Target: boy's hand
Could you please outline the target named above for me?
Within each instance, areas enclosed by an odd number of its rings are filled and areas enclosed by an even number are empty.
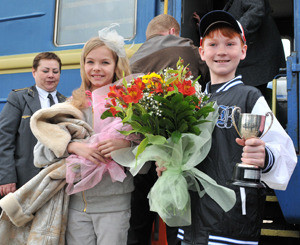
[[[111,158],[111,152],[122,148],[129,147],[130,147],[130,141],[123,139],[107,139],[109,140],[105,140],[98,143],[97,148],[101,155],[105,157],[106,158]]]
[[[261,168],[263,168],[265,163],[265,142],[258,138],[251,138],[246,140],[238,138],[237,137],[236,141],[239,145],[244,146],[241,160],[243,163],[257,166]]]
[[[72,153],[85,158],[86,159],[94,163],[95,164],[99,164],[99,161],[105,163],[107,159],[105,159],[105,158],[97,148],[98,147],[91,147],[88,143],[80,142],[70,142],[68,146],[67,151],[72,154]]]
[[[163,166],[159,167],[158,163],[156,161],[155,163],[156,167],[156,171],[159,178],[162,174],[162,171],[163,173],[166,169],[167,171],[167,168]]]

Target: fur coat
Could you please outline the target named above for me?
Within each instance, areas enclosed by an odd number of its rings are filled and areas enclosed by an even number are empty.
[[[0,244],[6,245],[45,244],[58,244],[60,245],[65,243],[65,235],[69,197],[64,190],[66,182],[65,177],[65,159],[66,155],[65,150],[70,141],[74,139],[84,139],[91,136],[93,132],[92,128],[83,120],[83,115],[81,111],[74,107],[68,102],[57,104],[49,108],[39,110],[32,116],[30,124],[33,133],[40,143],[52,150],[57,158],[54,162],[35,164],[44,169],[37,175],[15,192],[9,194],[0,200],[0,207],[3,209],[0,220]]]

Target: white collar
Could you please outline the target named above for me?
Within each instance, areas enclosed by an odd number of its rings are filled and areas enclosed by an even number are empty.
[[[36,85],[35,85],[39,95],[41,98],[46,99],[48,98],[48,94],[50,93],[54,99],[55,96],[56,97],[57,90],[51,92],[48,92],[41,88]]]
[[[242,79],[242,75],[239,75],[237,76],[231,80],[223,84],[216,92],[217,93],[226,91],[235,86],[239,84],[243,84],[242,80],[240,79]],[[205,92],[207,95],[210,91],[209,87],[210,89],[211,82],[207,83],[206,86]]]

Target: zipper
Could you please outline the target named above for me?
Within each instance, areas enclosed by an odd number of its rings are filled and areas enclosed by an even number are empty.
[[[84,191],[82,191],[82,195],[84,203],[84,207],[83,212],[86,212],[87,207],[87,203],[85,198]]]

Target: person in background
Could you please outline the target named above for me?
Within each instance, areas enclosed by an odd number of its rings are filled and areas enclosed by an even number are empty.
[[[168,67],[177,68],[176,64],[180,58],[184,60],[184,65],[188,65],[194,79],[201,75],[199,82],[203,87],[209,79],[209,74],[207,66],[201,59],[197,48],[190,39],[180,37],[180,26],[174,17],[166,14],[162,14],[153,18],[148,24],[146,32],[146,40],[133,56],[130,58],[130,65],[133,73],[141,73],[158,72]],[[135,189],[132,198],[132,210],[128,242],[128,245],[147,245],[151,243],[151,233],[154,221],[158,214],[150,211],[147,195],[157,179],[154,162],[147,175],[138,175],[134,177]],[[167,227],[167,237],[168,243],[173,245],[181,243],[176,237],[177,233],[177,228]]]
[[[268,0],[254,0],[250,1],[242,0],[229,0],[223,10],[230,13],[240,22],[243,27],[247,41],[247,56],[245,60],[241,61],[237,69],[237,74],[242,74],[244,84],[255,86],[260,89],[262,93],[265,97],[268,97],[267,90],[267,84],[279,73],[279,69],[286,67],[285,56],[280,34],[275,22],[272,17],[270,5]]]
[[[133,181],[133,177],[127,169],[122,169],[124,177],[122,181],[114,180],[109,171],[102,172],[101,181],[92,186],[91,183],[86,183],[87,188],[75,192],[70,195],[70,200],[68,210],[68,220],[66,232],[66,243],[71,245],[80,244],[92,245],[96,244],[101,245],[117,245],[126,244],[129,226],[131,194],[134,188]],[[124,49],[124,39],[115,30],[111,30],[112,26],[103,29],[99,31],[99,36],[92,38],[86,42],[82,50],[80,62],[80,69],[82,81],[80,88],[73,91],[71,98],[61,105],[56,105],[55,108],[63,108],[58,116],[64,119],[64,108],[68,107],[75,112],[82,115],[82,124],[88,124],[91,128],[94,137],[95,128],[113,127],[116,118],[107,118],[103,120],[95,117],[97,111],[103,113],[106,109],[106,100],[109,89],[116,81],[126,76],[130,75],[130,69],[129,62]],[[71,156],[72,154],[92,163],[96,166],[102,167],[111,162],[111,152],[118,149],[131,146],[131,141],[126,138],[108,138],[104,139],[99,136],[99,140],[92,145],[87,139],[66,141],[66,144],[60,144],[58,139],[57,145],[61,146],[60,152],[64,155],[58,155],[54,149],[44,145],[39,141],[34,150],[34,164],[51,163],[58,159]],[[98,105],[94,104],[94,91],[102,98]],[[70,166],[69,170],[77,172],[76,167]],[[98,172],[94,178],[100,178],[100,173]],[[48,108],[44,113],[50,112],[52,108]],[[91,171],[98,171],[95,168]],[[82,169],[81,173],[86,170]]]
[[[209,67],[211,80],[206,87],[206,93],[211,94],[210,101],[215,101],[219,107],[219,119],[216,124],[212,136],[212,144],[210,152],[204,161],[198,164],[197,168],[215,180],[218,184],[234,190],[236,194],[236,202],[233,208],[226,213],[207,194],[201,197],[195,192],[190,192],[191,198],[191,204],[192,224],[178,229],[178,236],[182,241],[182,245],[193,244],[241,244],[258,245],[261,230],[262,218],[266,196],[266,188],[242,187],[230,184],[236,163],[242,162],[246,164],[250,164],[262,169],[261,181],[271,188],[285,191],[298,159],[292,141],[275,117],[269,131],[261,138],[240,139],[232,123],[231,116],[223,116],[230,115],[235,106],[240,107],[242,112],[263,115],[271,111],[265,99],[257,88],[245,85],[240,75],[236,76],[236,70],[240,61],[246,58],[247,45],[243,29],[239,22],[229,13],[221,10],[210,12],[203,17],[200,22],[200,28],[201,44],[199,50],[201,57]],[[157,168],[158,175],[161,175],[162,168]]]
[[[65,101],[65,97],[56,90],[60,80],[61,68],[62,64],[60,59],[55,53],[49,52],[39,53],[33,60],[32,72],[35,82],[33,86],[21,89],[14,89],[8,96],[7,102],[0,114],[0,195],[4,196],[20,187],[37,174],[41,170],[33,165],[33,151],[34,147],[37,142],[30,129],[30,119],[34,112],[42,108],[46,108],[53,104]]]
[[[184,61],[185,66],[189,64],[189,68],[195,78],[201,75],[199,81],[201,85],[205,85],[205,83],[209,81],[209,73],[206,64],[201,59],[198,52],[198,47],[194,46],[192,41],[187,38],[180,37],[180,26],[174,17],[166,14],[162,14],[153,18],[148,24],[146,32],[146,40],[133,56],[130,59],[130,65],[133,73],[139,73],[158,72],[167,67],[176,68],[176,64],[180,56]]]

